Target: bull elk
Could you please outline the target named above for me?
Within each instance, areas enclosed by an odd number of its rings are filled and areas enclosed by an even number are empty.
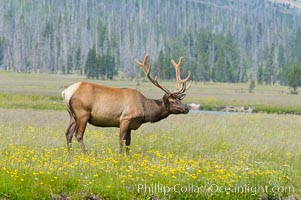
[[[181,79],[180,74],[180,66],[182,62],[182,56],[177,64],[173,59],[171,62],[175,69],[176,73],[176,89],[173,91],[168,90],[167,88],[159,84],[157,77],[152,78],[150,74],[151,68],[151,63],[147,68],[146,64],[148,59],[148,55],[146,55],[142,63],[135,59],[134,63],[141,68],[150,82],[165,92],[164,97],[160,100],[155,100],[149,99],[137,90],[128,88],[114,88],[103,85],[99,85],[86,82],[79,82],[71,85],[62,92],[62,96],[67,106],[67,109],[70,116],[70,123],[66,131],[66,137],[68,150],[70,151],[73,134],[75,136],[84,153],[88,152],[83,142],[83,138],[87,123],[91,124],[98,127],[120,127],[119,143],[120,143],[119,153],[122,152],[124,141],[126,146],[126,154],[129,155],[129,148],[131,141],[131,130],[137,130],[143,123],[150,122],[157,122],[167,117],[171,114],[187,114],[189,110],[188,106],[180,102],[187,95],[184,93],[191,85],[192,81],[186,84],[190,77],[190,71],[185,79]]]

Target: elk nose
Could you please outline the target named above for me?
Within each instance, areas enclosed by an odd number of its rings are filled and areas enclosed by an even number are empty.
[[[185,113],[186,115],[189,111],[189,108],[186,104],[185,106]]]

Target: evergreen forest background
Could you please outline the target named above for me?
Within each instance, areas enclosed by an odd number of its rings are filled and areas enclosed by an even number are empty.
[[[162,79],[168,80],[174,78],[174,71],[170,63],[171,58],[177,60],[182,55],[184,59],[183,75],[189,69],[192,73],[192,79],[196,81],[237,82],[255,81],[268,84],[288,84],[289,68],[301,65],[301,5],[298,1],[262,0],[114,0],[0,0],[0,70],[33,73],[49,73],[78,74],[97,79],[130,78],[135,77],[142,72],[133,62],[135,58],[142,60],[147,52],[155,66],[152,73]]]

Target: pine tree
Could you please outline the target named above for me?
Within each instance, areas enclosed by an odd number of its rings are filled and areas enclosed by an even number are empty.
[[[275,78],[276,76],[276,68],[274,58],[275,60],[275,47],[274,42],[268,52],[268,54],[266,66],[264,73],[264,81],[268,84],[274,84],[276,80]]]
[[[225,53],[223,48],[219,48],[217,52],[217,58],[215,63],[215,67],[213,68],[212,75],[212,80],[216,82],[222,82],[226,81],[227,77],[226,76],[225,65],[226,67],[225,57]]]
[[[73,70],[73,58],[71,53],[69,53],[67,57],[67,72],[65,73],[70,74],[71,74]]]
[[[3,62],[4,54],[5,53],[4,50],[4,38],[0,38],[0,68]]]
[[[85,71],[86,77],[90,79],[91,78],[93,79],[99,77],[99,72],[97,68],[98,63],[96,53],[96,49],[94,44],[93,48],[90,49],[88,53],[87,58],[85,65]]]
[[[201,52],[198,56],[196,66],[197,66],[194,74],[196,75],[196,79],[202,81],[210,81],[210,70],[208,60],[208,54],[205,52]]]
[[[287,84],[287,77],[286,62],[284,53],[284,49],[283,45],[281,45],[279,46],[278,55],[278,67],[279,71],[277,79],[279,80],[281,84]]]
[[[81,47],[78,47],[76,52],[75,59],[75,71],[81,75],[82,75],[83,71],[82,72],[81,59]]]
[[[262,66],[263,65],[259,65],[257,71],[258,69],[257,74],[257,81],[260,85],[261,84],[264,82],[264,70]]]
[[[228,33],[224,39],[223,38],[225,45],[224,45],[226,57],[226,70],[227,82],[238,82],[239,78],[238,58],[239,56],[238,47],[233,36],[229,31]]]
[[[164,79],[169,79],[169,71],[168,67],[169,67],[171,66],[166,66],[166,60],[165,56],[163,52],[163,50],[160,50],[158,59],[156,63],[157,66],[156,71],[157,69],[157,73],[156,73],[159,78]]]
[[[210,64],[209,60],[210,56],[210,49],[209,47],[211,36],[207,31],[200,31],[196,36],[196,43],[194,48],[196,53],[197,51],[198,53],[196,56],[196,62],[194,71],[195,79],[197,80],[206,81],[210,81],[211,77],[210,76]]]
[[[299,27],[296,32],[295,36],[292,40],[292,52],[293,56],[292,61],[295,62],[301,63],[301,27]]]
[[[112,80],[115,74],[116,76],[117,72],[115,69],[115,60],[114,56],[109,53],[108,53],[104,56],[103,57],[103,67],[105,70],[104,69],[104,73],[103,75],[107,78],[105,79],[109,79]]]
[[[290,66],[288,74],[288,84],[293,90],[292,89],[292,94],[298,94],[297,88],[301,86],[301,65],[299,64],[295,64],[291,66]]]
[[[96,63],[93,67],[93,69],[95,76],[93,76],[97,79],[99,79],[101,77],[103,79],[105,77],[106,71],[104,64],[105,61],[104,58],[105,60],[104,56],[96,55]]]

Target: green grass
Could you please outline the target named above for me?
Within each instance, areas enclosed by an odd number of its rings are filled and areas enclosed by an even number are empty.
[[[188,103],[200,103],[203,110],[218,110],[226,106],[238,106],[253,107],[255,112],[275,113],[296,114],[301,114],[301,106],[300,95],[290,95],[290,89],[286,86],[280,86],[258,85],[255,88],[254,93],[248,93],[248,84],[232,84],[210,83],[194,83],[189,91],[187,91],[187,96],[183,102]],[[5,108],[27,108],[45,110],[63,110],[64,106],[61,100],[61,91],[73,83],[79,81],[92,81],[84,79],[85,77],[71,75],[67,76],[60,75],[38,74],[25,74],[0,72],[0,107]],[[125,87],[136,88],[149,98],[159,99],[163,97],[163,92],[148,82],[142,81],[137,86],[137,82],[128,80],[120,81],[109,81],[93,80],[92,82],[109,85],[115,87]],[[163,82],[161,83],[171,89],[174,88],[174,82]]]
[[[3,108],[13,109],[24,108],[28,108],[42,110],[61,110],[65,109],[65,105],[62,100],[63,99],[59,96],[45,96],[33,95],[13,94],[1,94],[0,92],[0,107]]]
[[[0,198],[13,199],[60,199],[64,197],[72,199],[84,199],[90,196],[107,199],[259,199],[275,199],[281,197],[301,197],[301,167],[300,116],[270,115],[264,114],[242,115],[223,115],[219,116],[199,114],[194,114],[171,116],[165,120],[154,124],[145,124],[138,130],[133,132],[131,149],[132,155],[129,159],[124,155],[117,154],[118,146],[118,129],[112,128],[100,129],[89,126],[85,135],[85,142],[90,151],[88,156],[83,155],[76,141],[73,141],[73,149],[71,153],[66,153],[64,131],[68,121],[67,113],[62,111],[41,111],[17,109],[1,109],[0,120],[1,125],[0,134]],[[249,188],[243,192],[243,187]],[[153,189],[157,187],[162,189]]]
[[[200,110],[214,111],[219,111],[223,110],[226,106],[242,106],[246,108],[251,107],[253,108],[253,113],[263,113],[290,114],[295,114],[300,115],[301,113],[301,106],[297,105],[299,103],[287,104],[283,103],[288,101],[286,100],[290,100],[294,99],[297,103],[300,100],[296,99],[301,97],[297,96],[287,96],[280,101],[279,99],[278,102],[270,104],[270,102],[258,102],[250,100],[248,101],[229,100],[217,99],[214,97],[207,97],[197,100],[195,100],[193,101],[201,104]]]

